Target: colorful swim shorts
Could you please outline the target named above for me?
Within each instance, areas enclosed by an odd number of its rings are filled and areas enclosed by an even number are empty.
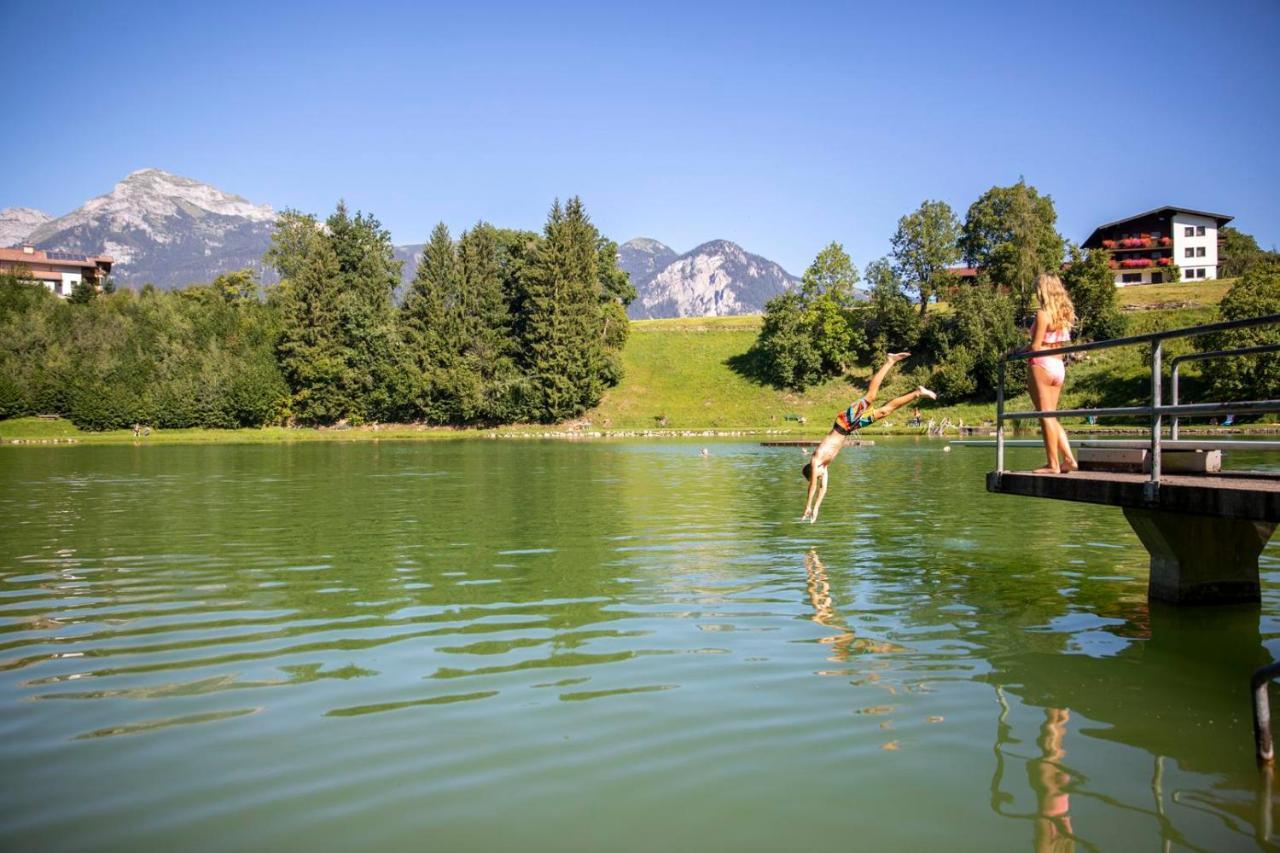
[[[871,404],[864,396],[853,403],[845,410],[838,414],[833,425],[833,429],[845,436],[849,435],[856,431],[873,423],[875,419]]]

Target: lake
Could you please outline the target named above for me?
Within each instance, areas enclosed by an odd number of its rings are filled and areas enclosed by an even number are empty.
[[[738,442],[467,440],[413,443],[27,448],[0,451],[0,847],[9,850],[509,850],[1056,849],[1257,848],[1270,823],[1268,796],[1252,757],[1248,673],[1280,653],[1280,545],[1263,552],[1263,606],[1176,610],[1146,603],[1146,554],[1117,509],[987,495],[982,481],[995,452],[903,438],[845,451],[834,464],[822,519],[803,525],[802,452]],[[1041,463],[1037,450],[1010,451],[1014,467]]]

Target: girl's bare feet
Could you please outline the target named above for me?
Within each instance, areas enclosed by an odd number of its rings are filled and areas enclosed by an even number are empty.
[[[1035,469],[1032,473],[1041,474],[1059,474],[1062,472],[1057,468],[1049,466],[1045,466],[1040,468]]]
[[[937,393],[922,386],[918,386],[917,391],[920,396],[925,397],[931,400],[937,400]]]
[[[1062,473],[1068,473],[1079,470],[1078,462],[1074,458],[1070,459],[1064,460],[1062,467]]]
[[[899,353],[889,353],[885,359],[890,363],[897,363],[911,356],[909,352],[901,352]]]

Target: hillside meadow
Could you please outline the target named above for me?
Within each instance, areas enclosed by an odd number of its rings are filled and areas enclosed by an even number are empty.
[[[558,427],[531,425],[461,430],[392,424],[348,429],[291,429],[280,427],[233,430],[155,430],[145,439],[134,438],[131,429],[87,433],[60,419],[26,418],[0,421],[0,441],[25,443],[50,442],[128,443],[133,441],[195,443],[225,441],[272,442],[302,440],[416,440],[467,435],[482,437],[580,432],[630,433],[637,432],[732,431],[775,432],[809,436],[825,431],[836,412],[861,393],[875,365],[855,365],[847,375],[799,393],[771,388],[752,379],[737,366],[756,338],[762,318],[754,316],[636,320],[622,354],[625,373],[621,384],[607,392],[601,404],[582,418]],[[1129,322],[1129,334],[1195,325],[1216,320],[1216,306],[1231,284],[1228,280],[1204,283],[1127,287],[1118,294]],[[1062,406],[1114,404],[1144,398],[1149,375],[1144,347],[1132,347],[1089,354],[1070,368]],[[923,419],[976,425],[993,421],[994,404],[940,402],[920,405]],[[928,377],[908,362],[882,389],[882,400],[907,391]],[[907,426],[910,408],[863,431],[867,434],[921,431]],[[1195,400],[1196,364],[1184,368],[1184,399]],[[1024,390],[1010,398],[1009,408],[1031,408]],[[1166,358],[1191,349],[1188,341],[1171,342]],[[942,302],[929,310],[945,312],[948,306]]]

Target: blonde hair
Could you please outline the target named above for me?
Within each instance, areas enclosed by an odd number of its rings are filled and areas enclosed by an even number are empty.
[[[1077,319],[1074,307],[1059,277],[1050,273],[1042,273],[1035,278],[1035,287],[1039,308],[1048,313],[1050,329],[1071,331]]]

